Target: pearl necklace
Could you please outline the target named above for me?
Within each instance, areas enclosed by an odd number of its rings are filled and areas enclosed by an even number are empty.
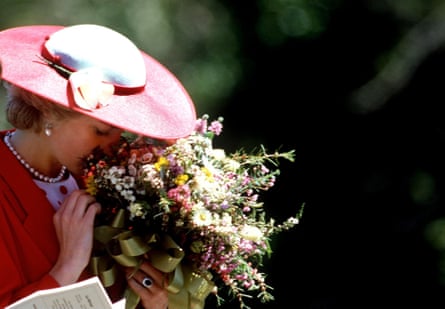
[[[48,176],[42,174],[38,171],[29,165],[20,155],[15,149],[10,142],[10,139],[14,133],[8,132],[4,137],[4,141],[7,146],[9,149],[15,156],[20,163],[35,177],[43,181],[48,183],[52,183],[59,182],[64,176],[66,172],[66,167],[64,166],[63,165],[59,173],[56,177],[52,178]]]

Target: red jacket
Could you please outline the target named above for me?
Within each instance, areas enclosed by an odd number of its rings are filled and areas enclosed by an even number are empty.
[[[44,192],[37,187],[27,171],[18,161],[3,142],[4,132],[0,132],[0,260],[0,309],[7,305],[37,290],[56,287],[60,286],[48,273],[54,264],[58,256],[59,246],[53,223],[54,210],[46,198]]]

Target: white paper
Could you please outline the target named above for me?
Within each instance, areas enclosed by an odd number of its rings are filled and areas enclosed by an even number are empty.
[[[51,289],[37,291],[30,295],[25,297],[6,307],[5,309],[125,309],[125,298],[113,304],[97,276],[92,278],[69,285]]]

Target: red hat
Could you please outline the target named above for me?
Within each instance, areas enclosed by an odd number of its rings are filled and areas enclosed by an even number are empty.
[[[19,87],[36,94],[50,101],[94,118],[127,131],[159,139],[175,139],[189,135],[194,128],[196,117],[195,107],[190,97],[178,79],[165,67],[156,60],[139,49],[127,38],[114,30],[98,25],[85,24],[66,27],[49,25],[24,26],[0,31],[0,50],[1,78]]]

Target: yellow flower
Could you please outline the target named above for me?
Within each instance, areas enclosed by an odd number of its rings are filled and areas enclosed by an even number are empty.
[[[210,182],[214,182],[214,180],[212,172],[206,167],[202,167],[201,170],[201,172],[205,175],[207,180]]]
[[[160,157],[156,163],[154,165],[156,170],[159,171],[164,167],[168,167],[169,163],[167,159],[168,158],[162,157]]]
[[[91,175],[87,177],[86,182],[86,192],[90,194],[91,195],[95,196],[97,192],[97,189],[96,184],[94,180],[94,175]]]
[[[180,186],[185,184],[188,181],[189,177],[187,174],[181,174],[176,177],[174,181],[176,185]]]

